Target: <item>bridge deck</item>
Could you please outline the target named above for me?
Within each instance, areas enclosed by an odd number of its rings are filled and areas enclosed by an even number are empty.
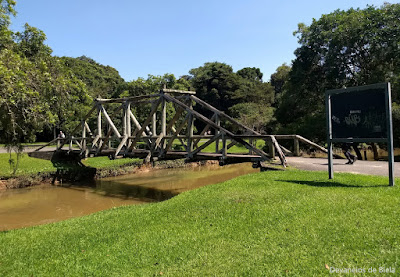
[[[239,154],[231,154],[227,153],[224,160],[226,164],[232,163],[251,162],[257,162],[263,159],[259,155]],[[181,151],[168,151],[164,157],[157,159],[160,160],[165,160],[182,159],[187,157],[187,152]],[[201,152],[196,154],[196,160],[218,160],[222,159],[223,155],[219,153],[213,153]],[[144,158],[149,155],[150,150],[140,149],[135,149],[124,155],[127,157]],[[97,156],[109,156],[116,152],[112,149],[110,150],[104,150]],[[95,152],[88,154],[95,154]],[[75,151],[79,152],[78,150]]]

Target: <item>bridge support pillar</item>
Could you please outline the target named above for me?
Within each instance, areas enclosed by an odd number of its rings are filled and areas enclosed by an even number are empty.
[[[275,159],[275,147],[273,143],[272,144],[272,139],[268,139],[267,141],[269,152],[270,155],[272,159]]]
[[[293,150],[294,156],[300,156],[300,152],[299,141],[296,137],[294,140],[294,152]]]

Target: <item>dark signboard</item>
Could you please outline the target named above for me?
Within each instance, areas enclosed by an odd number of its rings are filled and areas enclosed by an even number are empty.
[[[386,92],[385,88],[373,88],[375,89],[362,90],[350,92],[342,91],[344,92],[330,95],[331,106],[332,138],[387,138],[386,96]]]
[[[372,142],[387,143],[389,168],[389,185],[394,186],[394,166],[393,143],[391,100],[391,94],[390,83],[372,84],[371,85],[333,90],[326,91],[327,138],[328,146],[328,166],[329,178],[333,179],[333,158],[332,154],[333,148],[333,143]]]

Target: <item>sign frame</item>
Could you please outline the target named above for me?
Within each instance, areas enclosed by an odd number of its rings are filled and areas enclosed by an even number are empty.
[[[394,186],[395,182],[394,175],[394,163],[393,140],[393,127],[392,118],[391,95],[391,88],[390,83],[381,83],[362,86],[339,89],[327,90],[325,94],[327,129],[328,157],[328,165],[329,179],[333,179],[333,154],[332,150],[333,144],[339,142],[343,143],[364,142],[383,143],[387,143],[388,152],[389,174],[389,186]],[[365,138],[361,137],[355,138],[350,137],[346,138],[333,138],[332,133],[332,107],[331,96],[342,94],[347,94],[356,93],[361,95],[365,91],[375,90],[381,90],[385,93],[386,131],[386,138]]]

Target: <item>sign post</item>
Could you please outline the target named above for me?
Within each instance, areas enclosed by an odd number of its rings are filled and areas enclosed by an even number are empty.
[[[338,143],[369,142],[378,143],[387,143],[389,168],[389,185],[394,187],[394,167],[393,144],[391,100],[390,82],[371,85],[331,90],[326,91],[326,106],[327,128],[328,156],[328,161],[329,179],[333,179],[333,166],[332,143]]]

